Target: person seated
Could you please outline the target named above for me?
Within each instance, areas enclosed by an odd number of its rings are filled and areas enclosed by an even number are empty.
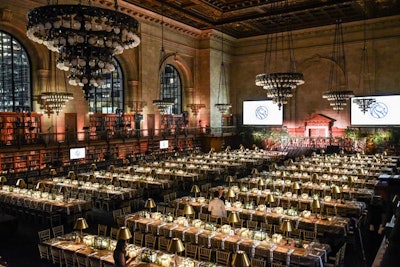
[[[218,191],[214,191],[214,199],[210,201],[208,207],[208,211],[212,214],[210,215],[216,217],[220,218],[225,217],[227,216],[227,212],[225,206],[224,201],[222,201],[219,197],[219,193]]]

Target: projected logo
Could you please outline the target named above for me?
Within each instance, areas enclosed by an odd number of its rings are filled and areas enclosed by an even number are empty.
[[[255,111],[255,115],[259,120],[263,120],[267,119],[268,115],[268,108],[264,106],[258,106]]]
[[[388,107],[385,103],[381,102],[375,102],[370,108],[370,114],[373,118],[377,119],[381,119],[385,117],[388,113]]]

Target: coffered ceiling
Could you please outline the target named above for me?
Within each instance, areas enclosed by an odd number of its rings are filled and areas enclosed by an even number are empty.
[[[199,29],[217,29],[236,38],[241,38],[288,30],[289,29],[294,30],[327,25],[334,24],[338,18],[345,22],[361,20],[365,18],[373,18],[382,17],[400,14],[400,0],[354,0],[352,1],[340,0],[230,0],[123,0],[140,7],[162,15]]]

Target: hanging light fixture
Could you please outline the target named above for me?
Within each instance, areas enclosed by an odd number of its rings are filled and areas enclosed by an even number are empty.
[[[194,116],[197,116],[199,113],[200,109],[205,108],[205,104],[200,103],[196,103],[195,90],[194,88],[191,88],[192,99],[192,103],[187,104],[187,107],[190,108]]]
[[[168,113],[170,109],[175,103],[170,99],[166,99],[162,97],[162,93],[163,81],[162,80],[164,76],[165,75],[161,75],[160,90],[160,98],[155,100],[153,100],[153,104],[156,106],[162,116],[163,115],[168,114]],[[168,56],[166,55],[164,45],[164,29],[163,8],[163,4],[162,2],[161,13],[161,44],[160,57],[160,61],[159,65],[162,72],[162,74],[164,74],[165,70],[165,62]]]
[[[344,47],[343,31],[342,24],[341,20],[337,20],[335,30],[332,55],[332,61],[330,70],[328,87],[328,91],[324,93],[322,97],[328,100],[333,110],[339,111],[344,109],[347,104],[347,100],[354,96],[354,92],[348,89],[348,79],[347,75],[345,54]]]
[[[360,69],[359,84],[359,89],[363,91],[363,96],[371,95],[371,83],[369,66],[368,55],[366,35],[366,10],[365,12],[365,16],[363,24],[363,45],[361,63]],[[353,99],[353,103],[357,104],[362,112],[365,114],[370,108],[372,104],[376,102],[376,99],[371,97],[365,97],[361,98]],[[365,4],[365,0],[364,1],[364,8],[366,3]]]
[[[61,111],[66,106],[67,102],[73,99],[73,94],[67,91],[67,87],[65,73],[64,71],[64,84],[66,91],[59,90],[57,75],[57,68],[53,66],[52,54],[54,54],[49,50],[49,67],[54,70],[54,87],[52,91],[50,88],[50,78],[48,83],[46,91],[42,92],[39,98],[39,102],[44,113],[50,117],[50,115],[55,113],[58,116]]]
[[[222,100],[220,102],[220,97],[222,98],[223,94],[227,94],[229,92],[227,87],[224,60],[224,39],[223,26],[222,24],[221,31],[221,60],[220,73],[218,91],[217,101],[215,105],[215,106],[222,115],[228,113],[230,108],[232,107],[230,103],[225,102]],[[221,20],[222,22],[222,17]]]
[[[282,51],[282,57],[278,59],[278,40],[279,38],[278,33],[267,35],[266,42],[266,46],[264,62],[264,73],[256,75],[256,79],[255,84],[262,87],[267,91],[267,97],[272,99],[272,101],[278,105],[279,109],[281,109],[282,105],[287,104],[289,98],[293,96],[293,90],[297,88],[300,85],[304,84],[304,78],[302,73],[297,72],[293,48],[292,32],[289,30],[285,33],[281,33],[282,45],[286,39],[287,43],[286,54],[283,46],[281,49]],[[287,26],[290,25],[289,21],[284,21],[280,14],[274,18],[276,19],[275,23],[286,23]],[[284,9],[288,7],[288,1],[286,0],[281,8]],[[281,68],[278,72],[272,72],[272,68],[278,69]],[[268,67],[271,72],[267,72],[267,65]],[[284,64],[289,64],[286,66],[282,65]]]
[[[77,4],[58,4],[58,0],[55,3],[44,6],[33,9],[28,14],[27,36],[31,40],[44,45],[50,50],[58,53],[57,64],[57,68],[66,71],[70,71],[68,78],[70,84],[76,86],[82,86],[86,99],[89,99],[89,94],[93,87],[103,86],[106,74],[115,70],[116,64],[113,60],[113,56],[120,54],[126,49],[134,48],[139,45],[141,39],[137,36],[139,23],[133,18],[125,14],[118,12],[118,5],[117,0],[114,0],[114,10],[97,7],[91,5],[91,0],[88,0],[89,5],[82,5],[82,0]]]

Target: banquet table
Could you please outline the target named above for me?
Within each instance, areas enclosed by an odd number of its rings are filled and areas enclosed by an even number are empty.
[[[10,205],[18,207],[40,211],[44,211],[55,212],[62,214],[70,215],[76,210],[80,212],[85,210],[89,206],[91,205],[91,201],[70,198],[65,201],[62,195],[57,195],[49,193],[43,193],[39,191],[28,190],[24,189],[19,190],[13,187],[12,192],[8,186],[3,186],[2,190],[0,190],[0,202]]]
[[[70,233],[65,235],[42,242],[46,246],[75,253],[98,261],[102,263],[105,262],[114,264],[113,253],[117,241],[112,239],[84,233],[82,242],[76,240],[77,233]],[[126,266],[131,267],[160,267],[158,266],[168,267],[174,263],[176,255],[144,247],[128,244],[126,251],[128,257],[134,259]],[[184,257],[178,256],[178,262],[181,262],[183,267],[187,262],[188,266],[202,266],[206,267],[213,266],[211,263],[207,263]],[[154,257],[148,258],[144,256],[146,254],[154,256]],[[215,266],[216,267],[222,267],[220,266]]]
[[[307,230],[316,231],[319,233],[329,233],[346,236],[350,225],[350,219],[338,216],[330,216],[325,218],[311,213],[309,217],[301,216],[301,212],[296,216],[281,213],[277,213],[275,209],[269,209],[263,210],[240,208],[228,205],[226,205],[227,212],[237,212],[241,218],[247,218],[248,220],[265,221],[272,224],[279,224],[286,219],[291,221],[295,228]],[[192,205],[198,213],[208,212],[208,204],[195,201],[190,200],[184,197],[174,200],[177,209],[183,209],[186,204]]]
[[[250,257],[259,256],[266,258],[270,261],[277,259],[288,263],[295,258],[301,261],[301,264],[305,266],[322,266],[331,249],[329,245],[316,242],[312,242],[302,241],[302,246],[297,246],[294,240],[289,239],[289,244],[283,239],[278,239],[272,242],[270,237],[263,240],[254,240],[250,238],[241,236],[237,234],[228,234],[221,232],[208,230],[188,225],[184,225],[151,218],[142,217],[138,214],[134,214],[126,218],[126,222],[133,223],[136,229],[145,229],[146,232],[155,233],[168,237],[180,237],[184,242],[189,241],[207,247],[211,247],[211,244],[219,244],[220,247],[213,246],[213,249],[223,249],[234,252],[240,249],[246,251]]]

